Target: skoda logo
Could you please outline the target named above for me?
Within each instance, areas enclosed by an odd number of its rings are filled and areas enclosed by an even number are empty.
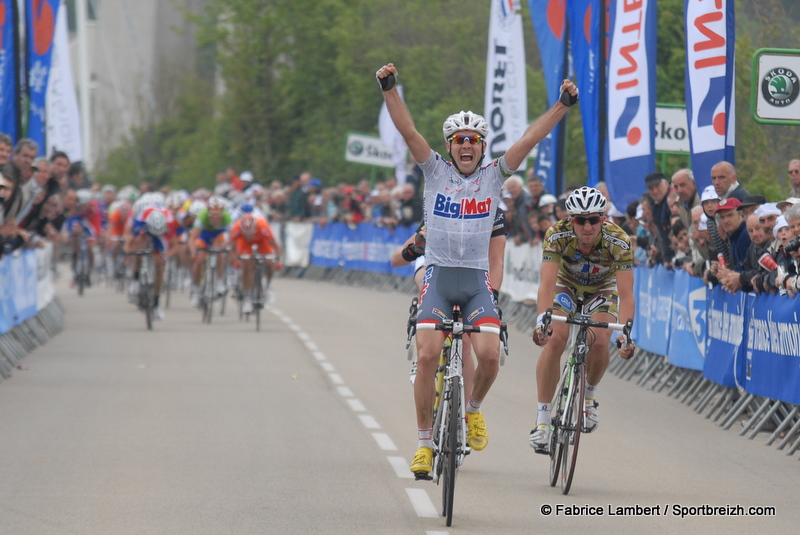
[[[363,144],[359,141],[353,141],[353,142],[349,144],[348,149],[351,154],[356,155],[362,154],[364,152],[364,148]]]
[[[771,70],[762,78],[761,87],[762,97],[770,104],[776,107],[785,107],[793,103],[797,98],[800,91],[800,86],[797,73],[790,69],[780,67]]]

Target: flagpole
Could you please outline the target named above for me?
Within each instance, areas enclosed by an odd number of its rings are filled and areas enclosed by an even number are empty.
[[[82,141],[82,162],[85,169],[91,169],[93,165],[93,147],[90,102],[90,95],[91,91],[89,70],[88,49],[87,19],[88,15],[86,1],[76,1],[77,32],[78,36],[79,92]]]
[[[25,7],[25,3],[21,1],[15,1],[16,7],[12,9],[14,38],[16,49],[13,60],[17,87],[18,87],[16,113],[16,138],[14,142],[24,137],[23,126],[25,122],[23,119],[23,114],[27,114],[28,90],[28,85],[27,76],[23,71],[22,67],[23,63],[23,58],[27,57],[27,50],[23,41],[22,24],[25,24],[25,19],[19,15],[24,12]]]
[[[608,103],[607,78],[607,35],[606,31],[607,23],[607,7],[610,0],[601,0],[601,7],[599,15],[599,22],[600,26],[599,37],[599,95],[598,139],[599,147],[598,154],[599,158],[598,165],[598,181],[606,181],[605,172],[605,163],[606,141]],[[623,211],[625,207],[619,207]]]
[[[565,191],[564,175],[565,171],[566,136],[567,124],[567,116],[565,115],[560,122],[560,126],[558,130],[557,149],[557,161],[555,182],[556,190],[553,194],[557,197]],[[564,46],[562,73],[564,78],[568,77],[569,73],[569,49],[570,41],[569,18],[564,16],[564,25],[563,48]]]

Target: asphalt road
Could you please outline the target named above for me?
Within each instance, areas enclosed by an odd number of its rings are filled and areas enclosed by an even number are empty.
[[[28,368],[0,385],[0,534],[334,534],[723,533],[727,535],[796,531],[799,518],[796,505],[797,459],[762,444],[766,435],[751,441],[721,429],[676,400],[607,375],[599,389],[601,427],[583,439],[572,491],[568,497],[548,485],[548,458],[534,454],[526,442],[536,410],[534,373],[538,350],[520,333],[511,331],[511,353],[483,407],[490,436],[488,449],[470,454],[458,477],[453,527],[447,528],[439,515],[441,488],[411,479],[407,466],[416,448],[416,429],[404,342],[409,296],[318,282],[281,279],[275,282],[277,300],[264,317],[261,333],[230,312],[205,326],[185,295],[176,296],[165,320],[146,332],[143,315],[112,290],[93,286],[82,299],[61,282],[58,293],[66,311],[65,331],[24,359]],[[771,516],[680,515],[682,507],[710,513],[703,507],[774,507]],[[614,514],[638,507],[652,507],[655,516]]]

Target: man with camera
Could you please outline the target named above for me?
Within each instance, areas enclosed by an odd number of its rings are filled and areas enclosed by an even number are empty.
[[[783,246],[783,250],[786,254],[790,255],[793,261],[787,268],[787,273],[783,274],[780,269],[775,283],[786,290],[791,297],[795,297],[800,291],[800,277],[797,275],[800,264],[800,205],[795,205],[785,211],[783,215],[787,223],[792,236],[788,243]]]

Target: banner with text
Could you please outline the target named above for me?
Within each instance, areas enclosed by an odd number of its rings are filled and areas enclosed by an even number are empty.
[[[708,292],[708,337],[706,345],[706,355],[703,372],[704,377],[721,385],[734,388],[744,385],[744,349],[746,345],[745,334],[746,313],[745,300],[746,294],[739,292],[735,294],[729,294],[718,285]]]
[[[706,287],[700,278],[691,276],[684,271],[676,271],[674,278],[673,301],[671,319],[671,329],[669,341],[668,359],[671,365],[696,370],[702,370],[704,365],[705,344],[706,336]]]
[[[38,144],[40,156],[45,154],[46,93],[51,65],[52,46],[57,15],[59,10],[60,0],[27,0],[26,7],[27,65],[29,100],[29,110],[27,130],[27,136]]]
[[[669,346],[674,282],[675,273],[661,266],[651,269],[636,267],[634,273],[635,279],[639,279],[636,294],[636,317],[634,324],[639,324],[636,333],[636,342],[638,346],[649,352],[660,355],[667,355]]]
[[[607,157],[606,178],[611,202],[621,210],[639,198],[645,189],[644,177],[655,170],[656,39],[657,35],[657,12],[655,0],[641,0],[634,2],[623,0],[612,0],[610,17],[612,26],[608,71]]]
[[[685,0],[686,68],[686,101],[691,150],[691,163],[699,192],[711,183],[710,174],[713,165],[722,160],[735,164],[735,114],[734,97],[735,37],[734,0]]]
[[[752,394],[795,404],[800,404],[800,325],[798,321],[798,307],[796,301],[779,295],[761,294],[755,297],[749,296],[747,301],[748,323],[746,354],[746,377],[745,390]]]
[[[487,154],[493,159],[502,156],[514,142],[521,138],[528,125],[527,105],[526,69],[520,0],[491,0],[490,17],[486,72],[486,83],[484,115],[489,124],[489,130],[487,138]],[[527,163],[524,159],[518,171],[524,171]]]

